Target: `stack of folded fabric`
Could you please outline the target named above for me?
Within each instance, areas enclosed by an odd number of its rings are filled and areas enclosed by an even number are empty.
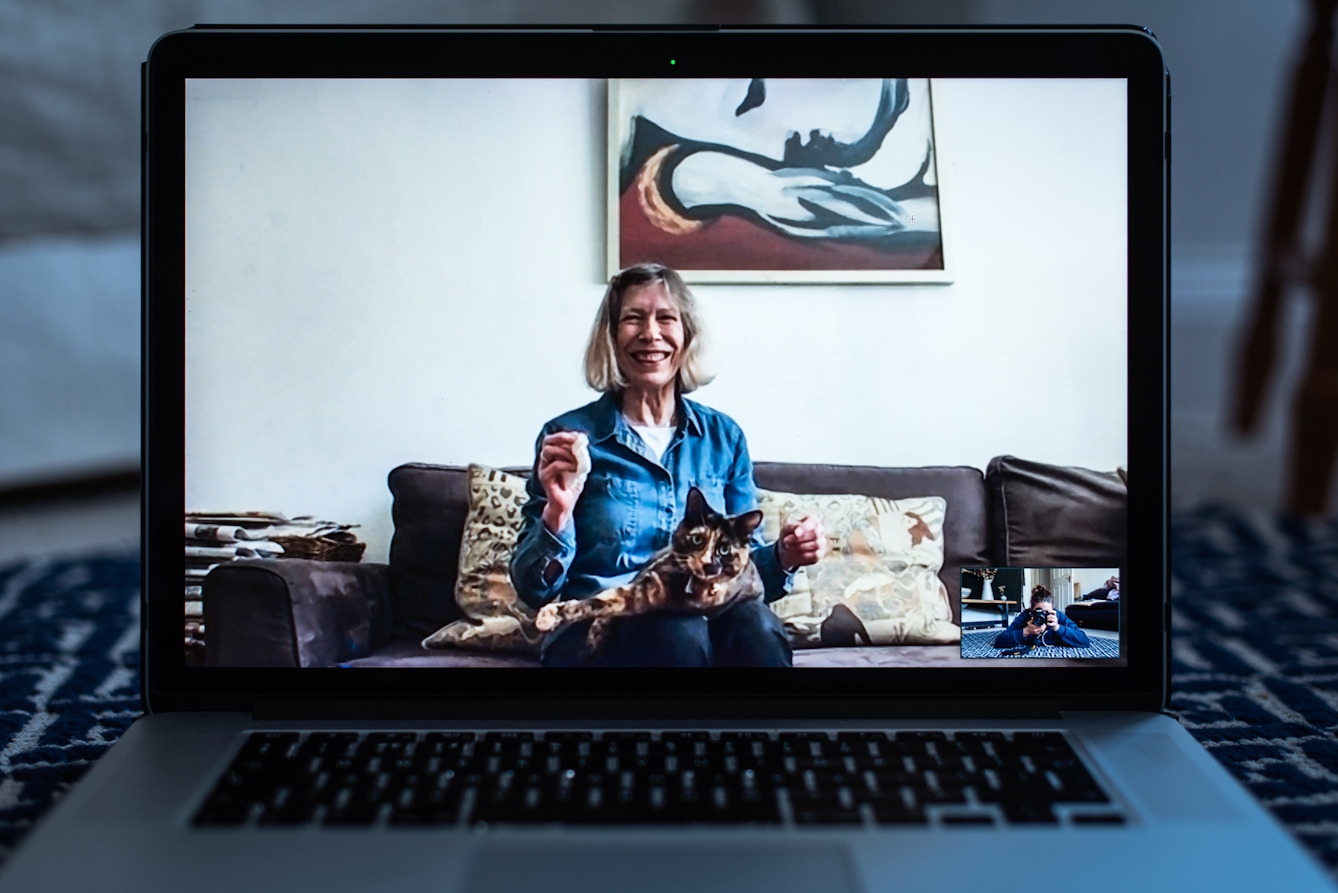
[[[357,525],[338,524],[303,516],[290,519],[281,514],[267,512],[216,513],[186,513],[185,534],[185,643],[188,663],[201,663],[204,651],[203,584],[205,576],[219,564],[240,559],[301,558],[328,561],[360,561],[365,547],[350,530]]]

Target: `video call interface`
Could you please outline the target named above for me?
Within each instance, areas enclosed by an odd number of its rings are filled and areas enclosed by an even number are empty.
[[[184,654],[187,666],[401,668],[725,668],[1124,667],[1122,567],[1126,564],[1127,400],[1127,99],[1124,79],[885,79],[190,79],[186,91],[186,448]]]

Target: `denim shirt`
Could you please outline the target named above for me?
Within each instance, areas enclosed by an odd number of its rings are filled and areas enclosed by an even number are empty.
[[[536,609],[554,598],[581,599],[629,582],[659,551],[669,546],[673,531],[683,518],[688,489],[696,485],[714,511],[735,515],[757,508],[752,465],[742,430],[729,416],[680,397],[677,409],[678,426],[661,463],[625,420],[612,394],[601,399],[553,419],[544,426],[537,441],[535,466],[527,484],[528,499],[510,569],[512,583],[520,598]],[[538,456],[545,436],[562,431],[585,431],[589,438],[591,469],[570,523],[556,535],[548,530],[541,517],[547,499],[538,478]],[[761,576],[767,602],[784,596],[792,578],[780,567],[774,543],[763,543],[758,530],[750,554]]]

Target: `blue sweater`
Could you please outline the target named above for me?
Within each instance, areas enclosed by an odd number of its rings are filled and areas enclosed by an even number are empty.
[[[1090,641],[1086,633],[1061,611],[1056,611],[1059,629],[1053,632],[1047,629],[1039,636],[1026,636],[1023,631],[1026,626],[1027,611],[1021,611],[1007,629],[1000,634],[993,643],[995,648],[1012,648],[1024,645],[1047,645],[1078,648],[1090,647]]]

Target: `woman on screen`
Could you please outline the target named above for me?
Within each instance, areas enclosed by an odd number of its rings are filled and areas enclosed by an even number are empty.
[[[676,272],[658,264],[641,264],[622,271],[612,278],[594,321],[585,356],[586,382],[603,397],[549,421],[540,432],[523,524],[511,566],[511,579],[519,596],[536,609],[555,599],[582,599],[627,583],[666,545],[683,516],[688,490],[697,487],[713,510],[732,516],[757,508],[752,466],[743,432],[730,417],[684,397],[712,379],[703,366],[704,334],[692,295]],[[662,612],[619,618],[595,654],[585,650],[587,621],[554,631],[545,643],[541,660],[545,666],[791,666],[791,651],[781,622],[765,604],[785,595],[794,569],[817,562],[825,549],[825,536],[815,518],[787,524],[774,544],[754,538],[750,556],[763,582],[764,598],[745,600],[712,618]]]

